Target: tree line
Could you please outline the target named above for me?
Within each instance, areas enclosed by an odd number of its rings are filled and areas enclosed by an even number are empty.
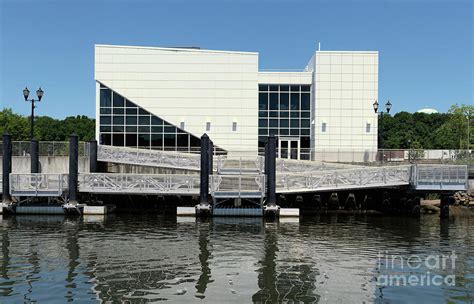
[[[40,141],[68,141],[70,135],[74,133],[77,134],[80,141],[87,141],[95,138],[95,119],[93,119],[83,115],[72,117],[67,117],[63,119],[57,119],[46,116],[39,116],[35,117],[34,126],[34,138]],[[24,116],[14,113],[10,108],[5,108],[0,113],[0,133],[3,134],[7,132],[12,136],[12,140],[19,141],[26,141],[30,140],[30,116]]]
[[[448,113],[436,113],[432,114],[418,113],[399,112],[392,116],[384,114],[383,117],[379,116],[379,127],[381,127],[383,140],[379,142],[379,148],[392,149],[465,149],[472,148],[472,137],[474,137],[474,106],[466,105],[460,105],[455,104],[449,109]],[[470,140],[470,147],[468,144],[468,118],[469,116]]]
[[[400,112],[393,115],[387,115],[379,116],[379,126],[382,132],[383,141],[379,141],[379,148],[392,149],[468,149],[468,116],[470,121],[470,146],[472,150],[474,139],[474,105],[456,105],[451,107],[448,113],[438,113],[432,114]],[[67,141],[72,133],[76,133],[81,141],[92,140],[95,136],[95,120],[83,115],[61,119],[56,119],[46,116],[35,117],[35,124],[34,137],[41,141]],[[29,116],[24,116],[14,113],[11,109],[5,108],[0,113],[0,134],[7,132],[12,135],[13,140],[29,140],[30,124]]]

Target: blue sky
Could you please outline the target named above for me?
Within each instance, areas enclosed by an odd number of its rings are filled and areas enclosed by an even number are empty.
[[[376,50],[380,52],[379,73],[379,99],[383,102],[390,99],[394,105],[392,110],[413,112],[428,105],[444,112],[454,103],[473,104],[474,65],[473,60],[473,0],[429,0],[289,1],[252,1],[248,0],[226,1],[131,1],[79,1],[0,0],[0,96],[1,108],[8,107],[19,113],[28,114],[30,109],[20,94],[26,84],[33,93],[41,85],[45,92],[44,100],[37,109],[38,115],[47,115],[59,118],[77,114],[95,116],[95,87],[93,75],[93,44],[111,44],[157,46],[197,46],[210,49],[256,51],[260,53],[260,69],[278,69],[303,68],[320,40],[323,50]]]

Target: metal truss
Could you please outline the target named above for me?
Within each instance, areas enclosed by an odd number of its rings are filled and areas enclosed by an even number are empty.
[[[46,197],[61,196],[68,190],[68,174],[50,174],[38,173],[18,174],[12,173],[10,176],[10,194],[13,196],[42,196]]]
[[[79,174],[78,185],[79,192],[128,194],[172,194],[195,195],[199,194],[199,175],[160,174],[135,174],[113,173],[83,173]]]
[[[199,170],[200,166],[200,155],[196,154],[181,153],[177,152],[139,149],[112,146],[100,145],[98,147],[98,160],[100,161],[118,163],[140,165],[147,166],[171,168],[193,170]]]

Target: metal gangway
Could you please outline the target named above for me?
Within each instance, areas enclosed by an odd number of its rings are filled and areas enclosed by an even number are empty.
[[[277,171],[276,182],[276,193],[301,193],[310,192],[409,186],[414,190],[427,191],[466,191],[468,187],[468,170],[466,165],[403,165],[399,166],[369,167],[356,167],[348,169],[329,169],[320,171],[286,172]],[[176,195],[198,195],[200,182],[199,174],[139,174],[117,173],[78,173],[78,192],[104,194],[147,194]],[[210,174],[210,183],[209,192],[216,197],[261,198],[265,196],[265,173],[256,171],[251,174],[224,174],[225,170],[220,173]],[[26,173],[28,174],[10,173],[10,191],[12,196],[61,196],[68,191],[68,174]]]

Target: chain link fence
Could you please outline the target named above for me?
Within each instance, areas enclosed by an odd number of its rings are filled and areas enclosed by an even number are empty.
[[[69,156],[69,142],[49,141],[40,141],[39,144],[39,156]],[[29,141],[12,141],[12,156],[30,156],[30,145],[31,145]],[[85,157],[89,156],[89,142],[79,142],[78,149],[79,157]],[[0,140],[0,155],[4,154],[3,153],[3,144]]]

